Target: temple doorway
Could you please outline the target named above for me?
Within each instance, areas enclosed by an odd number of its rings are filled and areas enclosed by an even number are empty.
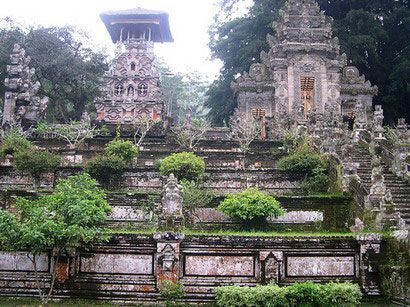
[[[254,108],[256,109],[252,109],[252,116],[256,119],[260,120],[261,128],[261,138],[262,140],[266,140],[267,135],[266,128],[266,110],[264,109],[260,109]]]
[[[313,77],[301,77],[301,98],[303,106],[304,114],[305,118],[306,118],[313,107],[313,103],[314,87],[315,78]]]

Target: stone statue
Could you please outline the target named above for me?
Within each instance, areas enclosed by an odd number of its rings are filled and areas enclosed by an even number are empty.
[[[162,201],[161,209],[159,213],[159,227],[163,229],[169,229],[182,228],[184,220],[183,213],[183,207],[182,186],[179,185],[176,177],[172,174],[170,174],[165,185],[163,190]]]

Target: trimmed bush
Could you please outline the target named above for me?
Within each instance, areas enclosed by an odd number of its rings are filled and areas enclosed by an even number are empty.
[[[276,217],[284,214],[285,212],[278,201],[273,197],[264,193],[263,193],[256,189],[247,189],[239,193],[228,195],[226,199],[224,199],[218,207],[218,209],[234,219],[238,219],[246,223],[258,225],[259,223],[263,224],[266,222],[266,218],[271,216]]]
[[[200,181],[204,175],[205,169],[205,163],[203,158],[199,157],[192,153],[183,152],[181,153],[175,153],[165,158],[161,161],[160,168],[160,173],[164,176],[168,176],[172,173],[180,180],[184,179],[190,181]]]
[[[59,167],[61,161],[59,156],[52,153],[46,150],[39,150],[29,149],[25,150],[16,152],[14,158],[13,162],[15,166],[18,170],[26,172],[30,174],[34,179],[38,180],[42,174],[46,173],[53,172]]]
[[[105,148],[105,154],[108,156],[116,156],[122,159],[126,162],[129,162],[133,160],[138,154],[138,148],[130,141],[119,140],[115,139],[107,144]]]
[[[85,169],[88,174],[93,178],[99,181],[103,185],[109,186],[108,185],[112,184],[113,180],[118,178],[124,171],[125,163],[123,159],[115,155],[107,156],[99,156],[92,159],[87,162]]]
[[[12,129],[6,133],[2,141],[2,143],[0,149],[0,156],[3,157],[8,154],[13,154],[22,151],[28,150],[32,147],[32,143],[28,140],[21,133],[18,129]]]
[[[278,161],[277,166],[281,170],[290,172],[294,174],[304,174],[308,176],[312,175],[314,169],[316,169],[320,167],[323,168],[325,167],[324,163],[322,160],[320,155],[307,148],[303,148],[291,155],[284,157]]]
[[[323,285],[307,282],[285,287],[280,287],[273,285],[250,287],[229,286],[225,287],[220,287],[216,289],[216,305],[222,307],[278,307],[303,306],[336,307],[340,306],[345,307],[356,306],[360,304],[362,294],[358,285],[347,283],[331,283]]]
[[[312,172],[312,175],[306,178],[302,181],[301,186],[305,193],[310,194],[321,192],[327,192],[327,191],[329,184],[329,177],[325,174],[325,170],[321,167],[317,167],[319,168],[315,168]]]

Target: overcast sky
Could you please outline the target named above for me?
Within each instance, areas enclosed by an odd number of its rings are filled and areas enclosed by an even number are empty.
[[[212,79],[219,71],[221,64],[217,61],[211,61],[209,48],[207,47],[208,39],[207,30],[213,21],[213,17],[218,9],[217,5],[218,0],[65,0],[11,0],[5,1],[1,0],[0,18],[8,16],[27,26],[33,24],[49,26],[54,25],[74,25],[87,31],[94,41],[94,45],[111,52],[114,47],[104,26],[99,17],[100,13],[107,10],[128,9],[138,7],[163,10],[169,12],[171,30],[175,39],[175,43],[166,43],[156,47],[157,54],[164,59],[175,71],[187,72],[196,70],[207,75]]]

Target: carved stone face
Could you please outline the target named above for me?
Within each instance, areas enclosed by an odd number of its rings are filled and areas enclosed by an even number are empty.
[[[252,64],[250,70],[250,74],[251,78],[257,81],[261,81],[265,79],[266,77],[266,69],[265,65],[258,63],[256,64]]]

